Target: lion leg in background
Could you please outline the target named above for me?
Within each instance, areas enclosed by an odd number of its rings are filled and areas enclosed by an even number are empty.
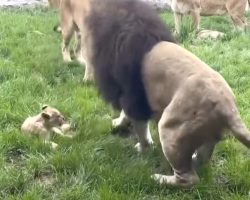
[[[83,80],[84,82],[89,81],[93,81],[94,79],[94,69],[93,65],[91,61],[92,54],[91,41],[89,38],[89,37],[86,32],[81,31],[81,53],[82,61],[84,61],[85,67],[85,72]]]
[[[193,23],[194,30],[198,31],[199,29],[200,31],[200,9],[195,9],[197,10],[191,11],[191,15]]]
[[[73,19],[71,14],[70,9],[65,6],[64,10],[65,11],[61,12],[61,21],[62,35],[63,39],[62,44],[62,50],[63,60],[66,62],[70,62],[71,60],[70,52],[69,47],[70,41],[74,32],[74,26]]]
[[[62,50],[63,60],[66,62],[71,62],[70,50],[69,47],[70,41],[73,34],[73,27],[72,29],[68,29],[62,28],[62,34],[63,38],[62,45]]]
[[[233,22],[236,29],[240,31],[244,31],[246,27],[247,23],[247,21],[244,15],[245,11],[245,5],[247,4],[247,0],[246,0],[245,4],[243,4],[240,6],[232,4],[230,4],[230,1],[227,5],[226,3],[226,7],[231,18]]]
[[[76,46],[74,52],[76,58],[78,62],[85,65],[85,60],[82,54],[81,45],[82,47],[81,42],[82,42],[81,39],[81,35],[80,31],[75,31],[75,36]]]
[[[122,110],[118,118],[113,119],[112,122],[113,127],[125,126],[129,124],[130,122],[129,118],[127,116],[124,111],[125,110]]]
[[[175,12],[174,13],[175,25],[175,29],[178,34],[180,33],[181,26],[183,15],[183,14]]]
[[[231,15],[231,18],[235,26],[236,30],[240,31],[244,31],[246,27],[246,18],[245,20],[244,16],[235,15]]]
[[[57,10],[60,10],[60,6],[61,0],[48,0],[49,8],[59,11]],[[61,28],[58,22],[53,28],[54,31],[60,33],[61,33]]]
[[[153,142],[150,131],[149,126],[149,125],[148,121],[141,121],[133,120],[131,119],[133,125],[136,133],[138,137],[139,142],[135,145],[136,150],[139,152],[143,152],[149,147],[153,144]]]
[[[192,161],[195,168],[196,169],[197,169],[203,164],[209,161],[212,155],[214,148],[216,144],[216,142],[212,142],[204,144],[200,147],[199,147],[193,155],[192,157]]]
[[[162,148],[164,154],[174,171],[174,175],[168,176],[160,174],[155,174],[150,176],[155,180],[161,184],[165,184],[175,186],[189,187],[199,182],[199,178],[195,171],[193,167],[192,160],[192,156],[195,150],[195,147],[190,145],[193,139],[192,136],[182,131],[187,131],[180,128],[174,122],[174,120],[170,119],[171,113],[165,110],[158,124],[159,135]]]

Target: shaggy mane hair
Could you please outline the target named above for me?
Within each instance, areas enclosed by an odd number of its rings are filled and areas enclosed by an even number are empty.
[[[151,50],[154,45],[161,41],[175,42],[169,30],[153,8],[147,4],[138,0],[91,0],[91,11],[89,16],[86,20],[92,38],[93,46],[93,56],[92,61],[95,68],[95,76],[97,84],[101,94],[108,103],[111,103],[114,108],[119,109],[124,109],[125,113],[130,117],[137,120],[148,120],[151,116],[152,112],[147,99],[141,75],[142,62],[145,54]]]

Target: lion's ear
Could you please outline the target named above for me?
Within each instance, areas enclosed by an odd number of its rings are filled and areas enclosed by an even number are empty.
[[[43,112],[42,111],[41,115],[44,119],[48,119],[47,120],[51,118],[51,115],[49,113]]]
[[[41,109],[43,110],[47,108],[49,106],[45,104],[46,105],[43,105]]]

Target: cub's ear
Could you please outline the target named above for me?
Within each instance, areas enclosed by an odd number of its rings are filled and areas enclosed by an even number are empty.
[[[49,113],[43,112],[42,111],[41,116],[45,119],[50,119],[51,117],[51,115]]]
[[[41,109],[43,110],[47,108],[49,106],[45,104],[46,105],[43,105]]]

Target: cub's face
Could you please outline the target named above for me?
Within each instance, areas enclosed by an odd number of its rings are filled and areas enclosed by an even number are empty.
[[[41,117],[42,116],[44,120],[46,125],[52,127],[59,127],[66,123],[65,118],[57,109],[56,109],[48,106],[43,106],[42,109]]]

